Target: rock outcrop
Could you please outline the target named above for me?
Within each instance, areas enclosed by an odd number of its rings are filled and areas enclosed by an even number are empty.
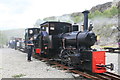
[[[98,5],[94,7],[92,7],[90,11],[93,12],[95,12],[97,10],[101,12],[102,12],[107,9],[111,8],[112,4],[112,2],[106,2],[108,3]]]

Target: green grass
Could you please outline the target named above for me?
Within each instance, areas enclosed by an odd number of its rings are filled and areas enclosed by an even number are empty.
[[[27,75],[23,74],[17,74],[12,76],[14,78],[19,78]]]
[[[119,9],[115,6],[114,6],[110,8],[105,10],[106,11],[101,12],[97,10],[95,12],[91,12],[89,15],[89,18],[92,19],[96,17],[103,17],[104,19],[104,17],[108,18],[112,18],[113,16],[118,15],[118,13]]]
[[[120,14],[120,9],[118,7],[114,6],[110,8],[105,10],[102,12],[101,12],[97,10],[94,12],[90,12],[88,17],[89,19],[100,18],[112,18],[117,15],[118,15],[119,12]],[[72,16],[72,20],[76,23],[83,21],[83,15],[79,16],[81,15],[77,16],[70,15]]]

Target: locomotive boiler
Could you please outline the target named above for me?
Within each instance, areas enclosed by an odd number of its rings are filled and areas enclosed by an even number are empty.
[[[94,73],[102,73],[106,72],[106,68],[108,68],[112,70],[113,70],[113,65],[112,63],[108,65],[105,64],[105,51],[98,51],[94,49],[91,48],[91,46],[93,46],[97,40],[97,37],[93,31],[92,33],[92,27],[91,23],[88,29],[88,15],[89,11],[85,11],[83,12],[84,16],[84,26],[83,31],[75,31],[68,33],[66,33],[61,36],[62,48],[62,49],[60,53],[60,58],[61,58],[63,62],[65,62],[70,65],[74,66],[74,67],[79,69],[84,70],[90,71]]]
[[[92,47],[97,40],[97,36],[96,38],[95,32],[94,34],[91,30],[88,30],[88,13],[90,12],[86,11],[82,12],[84,13],[84,24],[83,31],[74,31],[70,33],[65,33],[67,34],[62,35],[62,39],[64,40],[66,41],[64,41],[66,46],[73,46],[80,49],[89,50],[91,47],[91,45]],[[90,28],[93,26],[91,25],[89,28]]]
[[[59,60],[63,63],[74,68],[80,69],[85,71],[89,71],[95,73],[102,73],[106,72],[107,67],[108,68],[112,70],[113,68],[113,64],[106,65],[105,58],[105,51],[97,51],[96,49],[92,49],[91,46],[93,46],[97,40],[97,36],[95,34],[92,30],[93,25],[92,27],[91,23],[88,29],[88,15],[89,11],[85,11],[83,12],[84,16],[84,20],[83,31],[79,31],[79,26],[73,25],[71,23],[55,21],[48,21],[41,24],[39,29],[39,33],[33,35],[34,39],[34,49],[35,55],[38,55],[43,57],[47,57],[51,59],[58,60]]]

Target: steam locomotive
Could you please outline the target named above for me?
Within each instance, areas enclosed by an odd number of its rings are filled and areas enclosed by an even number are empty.
[[[11,38],[8,43],[8,47],[16,50],[24,49],[24,40],[23,42],[22,38],[16,37],[11,37]]]
[[[34,51],[35,55],[38,55],[42,57],[47,57],[47,58],[59,60],[64,63],[78,69],[88,71],[95,73],[104,73],[106,72],[106,68],[113,70],[113,64],[106,65],[105,60],[105,51],[98,51],[94,49],[91,48],[91,46],[93,46],[97,40],[97,37],[93,31],[92,33],[92,25],[91,23],[88,29],[88,15],[89,11],[85,10],[87,11],[82,12],[84,15],[84,22],[83,31],[79,31],[79,26],[77,25],[73,25],[70,23],[65,22],[49,21],[45,22],[39,26],[41,27],[39,28],[30,28],[26,29],[25,37],[25,41],[27,41],[30,37],[34,37],[34,41],[33,39],[34,45]]]

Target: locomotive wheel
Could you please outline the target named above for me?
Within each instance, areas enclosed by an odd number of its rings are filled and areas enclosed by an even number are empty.
[[[62,62],[66,63],[68,66],[72,66],[72,61],[70,55],[75,53],[71,50],[69,50],[63,49],[65,50],[61,50],[60,59],[61,57]]]

